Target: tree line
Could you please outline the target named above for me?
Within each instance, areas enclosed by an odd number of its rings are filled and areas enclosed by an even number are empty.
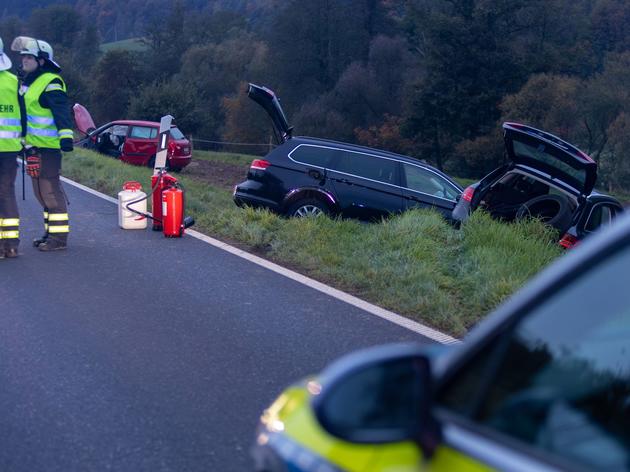
[[[50,41],[63,68],[72,100],[85,104],[99,123],[118,118],[156,119],[170,112],[185,133],[216,140],[266,143],[271,132],[264,112],[246,98],[246,82],[262,83],[275,91],[297,134],[318,136],[382,148],[421,158],[456,176],[479,177],[504,160],[500,124],[504,121],[518,121],[549,131],[579,146],[599,162],[599,186],[609,191],[630,191],[630,4],[622,0],[349,0],[226,1],[122,2],[117,0],[90,2],[79,0],[74,5],[56,4],[31,10],[29,18],[2,16],[0,30],[5,43],[22,33]],[[142,37],[139,49],[100,48],[103,36],[112,39],[112,23],[122,36]]]

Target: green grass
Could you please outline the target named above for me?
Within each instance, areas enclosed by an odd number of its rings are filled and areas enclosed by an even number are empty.
[[[193,158],[209,161],[218,161],[230,164],[249,166],[253,160],[259,157],[247,154],[243,154],[223,152],[213,152],[209,151],[193,150]]]
[[[186,188],[187,213],[195,217],[197,230],[232,243],[361,297],[376,304],[432,326],[455,336],[461,336],[490,310],[522,286],[524,282],[562,253],[553,239],[556,235],[537,221],[506,224],[495,221],[482,212],[476,212],[462,230],[455,230],[435,212],[415,210],[374,224],[365,224],[351,220],[330,219],[325,217],[308,219],[287,219],[266,211],[236,208],[228,191],[215,188],[181,174],[179,178]],[[112,196],[116,196],[125,180],[138,180],[149,189],[151,169],[130,166],[86,150],[78,150],[64,157],[64,175]],[[232,159],[231,155],[207,153],[201,158]]]

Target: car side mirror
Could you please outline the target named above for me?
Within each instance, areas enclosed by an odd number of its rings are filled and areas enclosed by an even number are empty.
[[[321,391],[313,397],[313,408],[317,419],[323,428],[333,436],[353,443],[372,444],[397,442],[409,440],[419,442],[425,454],[430,455],[439,442],[439,432],[431,412],[431,376],[430,361],[420,346],[406,344],[388,345],[357,352],[338,361],[322,372],[320,379]]]

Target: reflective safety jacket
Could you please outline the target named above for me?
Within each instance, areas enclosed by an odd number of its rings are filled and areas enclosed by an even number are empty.
[[[73,134],[71,129],[58,129],[52,111],[40,105],[40,98],[43,93],[50,91],[59,90],[66,93],[66,85],[62,78],[57,74],[46,72],[37,77],[33,83],[29,86],[24,95],[24,99],[26,114],[26,123],[27,127],[25,140],[27,144],[41,148],[60,149],[60,139],[67,138],[72,138]],[[61,83],[51,83],[54,79]]]
[[[22,131],[20,109],[18,99],[18,80],[15,75],[7,71],[0,71],[0,153],[11,152],[18,152],[22,149],[21,141]]]

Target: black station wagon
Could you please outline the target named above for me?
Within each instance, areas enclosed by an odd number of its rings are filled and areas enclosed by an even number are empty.
[[[264,108],[271,117],[279,145],[263,158],[253,160],[247,175],[247,180],[235,186],[233,196],[236,204],[268,208],[280,214],[291,216],[304,216],[326,214],[368,220],[373,220],[413,208],[433,208],[449,219],[463,189],[449,177],[438,170],[416,159],[380,150],[344,143],[308,137],[294,137],[280,104],[273,91],[250,83],[247,95]]]

